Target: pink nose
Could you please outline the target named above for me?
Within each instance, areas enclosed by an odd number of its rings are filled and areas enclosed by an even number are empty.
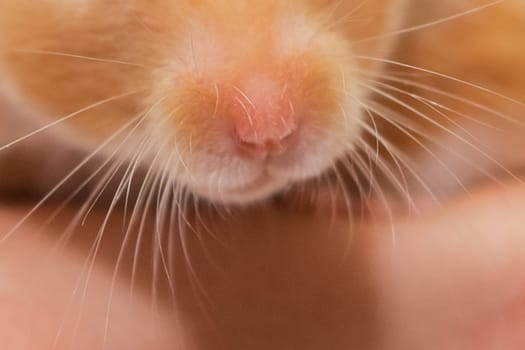
[[[241,151],[251,156],[263,156],[283,152],[289,145],[297,128],[297,121],[294,111],[293,105],[285,84],[279,84],[273,80],[264,76],[257,76],[252,78],[239,88],[235,88],[231,95],[233,99],[230,114],[233,124],[234,136]]]

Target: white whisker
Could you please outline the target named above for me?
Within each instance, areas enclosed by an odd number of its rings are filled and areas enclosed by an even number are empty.
[[[147,69],[152,69],[155,67],[149,67],[141,64],[130,62],[118,60],[101,58],[75,54],[62,52],[53,51],[36,49],[9,49],[8,51],[20,53],[40,55],[45,55],[62,57],[71,58],[90,61],[102,63],[108,63],[142,68]]]
[[[148,89],[141,89],[121,94],[102,100],[80,109],[70,114],[60,118],[46,125],[23,136],[0,147],[0,152],[34,136],[77,116],[85,112],[100,106],[117,100],[122,98],[127,97],[146,91]]]
[[[506,0],[497,0],[487,4],[476,7],[468,10],[445,17],[440,19],[406,28],[375,36],[370,37],[363,39],[357,40],[352,43],[356,45],[362,43],[366,43],[374,40],[383,39],[425,29],[431,27],[449,22],[454,20],[460,18],[473,14],[492,7],[501,3]]]

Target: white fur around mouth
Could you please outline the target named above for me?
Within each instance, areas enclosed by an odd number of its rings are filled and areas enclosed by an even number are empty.
[[[211,192],[209,191],[201,192],[201,195],[212,200],[217,199],[224,203],[237,204],[245,204],[265,199],[283,189],[288,182],[288,180],[280,177],[271,176],[265,170],[258,176],[255,179],[244,184],[242,184],[237,187],[232,187],[227,189],[223,189],[218,192]]]
[[[247,183],[237,188],[231,189],[233,190],[229,190],[229,192],[238,193],[249,192],[259,189],[257,188],[265,187],[266,184],[270,183],[274,179],[266,172],[264,172],[254,180]]]

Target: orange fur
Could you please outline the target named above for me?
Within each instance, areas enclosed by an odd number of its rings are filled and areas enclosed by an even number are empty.
[[[149,111],[131,148],[136,149],[145,136],[150,138],[144,162],[156,162],[157,167],[194,192],[212,199],[239,202],[263,198],[294,182],[317,176],[330,167],[364,134],[361,123],[380,128],[384,139],[411,154],[411,160],[426,165],[432,158],[419,142],[428,143],[425,137],[416,136],[415,141],[379,115],[381,111],[371,110],[369,115],[376,115],[377,125],[371,125],[366,109],[357,100],[368,101],[369,90],[360,85],[363,73],[373,80],[401,69],[387,61],[397,61],[439,72],[473,83],[488,86],[500,93],[519,98],[524,89],[522,59],[525,55],[523,45],[517,44],[525,31],[522,24],[524,6],[514,0],[447,23],[401,35],[387,35],[395,30],[435,19],[487,3],[480,0],[446,4],[440,1],[378,0],[361,1],[304,0],[247,2],[202,0],[198,1],[85,1],[82,6],[67,5],[58,0],[42,2],[22,1],[0,3],[0,66],[5,72],[7,84],[21,99],[48,118],[59,118],[107,98],[135,91],[131,95],[87,110],[64,123],[80,143],[92,148],[113,134],[133,117]],[[231,137],[231,104],[241,83],[262,72],[286,89],[290,106],[299,117],[300,133],[297,143],[283,156],[272,159],[270,165],[238,155]],[[412,94],[435,101],[437,94],[416,86],[404,86],[399,79],[390,87],[378,85],[389,95],[375,94],[378,101],[411,120],[426,133],[462,144],[451,132],[458,133],[458,123],[484,138],[488,131],[454,115],[448,120],[429,105],[417,107],[441,126],[424,120],[414,111],[398,103],[417,104]],[[470,100],[481,99],[503,114],[515,114],[516,106],[503,98],[441,76],[431,75],[422,80],[413,80]],[[522,132],[510,123],[503,126],[514,137],[493,135],[485,141],[490,149],[490,157],[479,156],[479,149],[464,151],[484,159],[486,167],[494,166],[494,158],[518,167],[524,159],[508,156],[507,147],[520,145]],[[484,123],[501,124],[502,119],[454,101],[447,101],[447,106]],[[273,179],[255,193],[229,195],[259,182],[262,177]],[[468,43],[457,39],[459,33],[468,38]],[[438,156],[442,151],[428,145]]]

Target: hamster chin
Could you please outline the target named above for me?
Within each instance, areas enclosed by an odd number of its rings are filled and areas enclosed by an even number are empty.
[[[360,70],[378,69],[355,61],[353,55],[384,56],[387,43],[379,42],[353,47],[352,43],[397,28],[399,12],[394,10],[407,0],[372,0],[365,2],[330,0],[259,1],[248,4],[244,0],[156,1],[135,0],[127,2],[93,3],[74,10],[57,2],[22,1],[0,5],[0,43],[5,47],[25,49],[2,54],[0,64],[6,71],[15,90],[45,115],[57,117],[83,111],[61,123],[81,137],[99,143],[118,132],[136,115],[143,115],[125,147],[127,156],[132,157],[140,152],[152,157],[139,157],[146,167],[156,168],[173,183],[210,200],[228,203],[245,203],[263,199],[283,189],[290,184],[320,175],[351,149],[359,137],[362,124],[360,100],[367,96],[357,81]],[[351,21],[354,16],[365,16],[373,21]]]

